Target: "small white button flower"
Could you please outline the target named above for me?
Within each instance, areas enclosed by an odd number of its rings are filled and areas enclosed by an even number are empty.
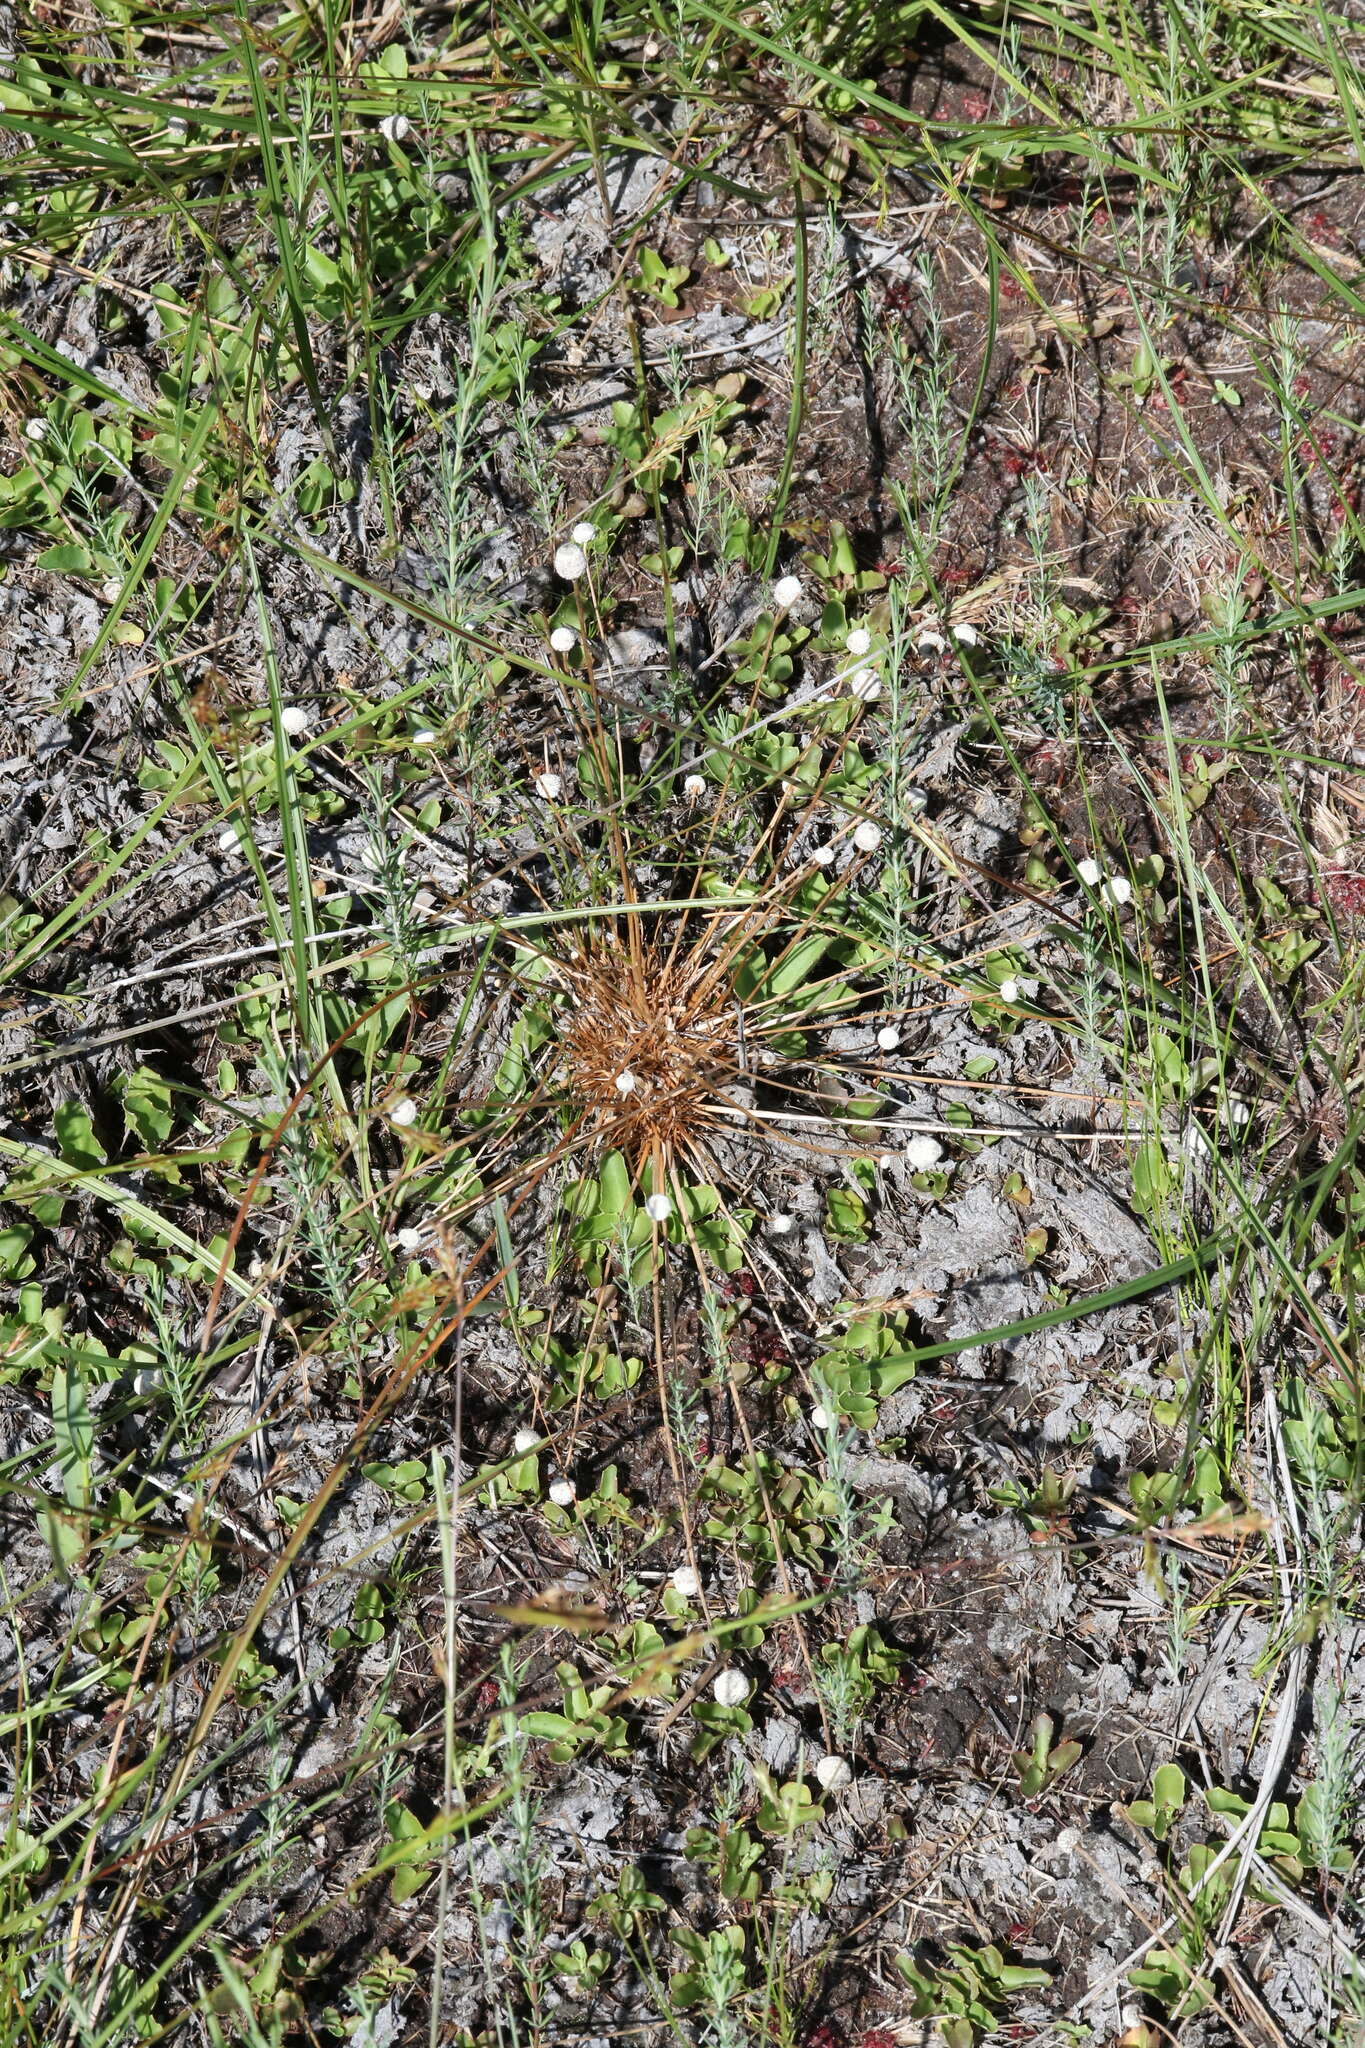
[[[1181,1149],[1186,1157],[1193,1163],[1200,1163],[1210,1158],[1212,1154],[1212,1148],[1209,1140],[1201,1125],[1196,1122],[1191,1122],[1181,1138]]]
[[[670,1576],[670,1584],[673,1590],[683,1598],[690,1599],[696,1598],[700,1591],[700,1581],[697,1571],[690,1565],[682,1565],[675,1569]]]
[[[282,731],[290,737],[298,737],[307,730],[310,722],[310,714],[307,708],[299,705],[287,705],[281,710],[280,723]]]
[[[665,1193],[654,1193],[647,1198],[644,1206],[646,1214],[650,1221],[657,1224],[666,1223],[672,1216],[675,1207],[671,1198]]]
[[[854,831],[852,837],[854,846],[860,851],[869,854],[875,852],[882,844],[882,833],[876,825],[870,822],[863,822]]]
[[[876,1042],[880,1050],[889,1051],[895,1050],[900,1045],[900,1032],[894,1025],[885,1025],[877,1031]]]
[[[953,638],[958,644],[969,647],[975,647],[979,641],[979,636],[976,630],[970,623],[961,622],[953,625],[950,629]]]
[[[421,1248],[422,1234],[419,1229],[408,1226],[398,1230],[395,1235],[395,1241],[399,1249],[408,1253],[414,1253]]]
[[[1008,977],[1000,984],[998,992],[1001,1000],[1007,1004],[1014,1004],[1020,999],[1020,990],[1018,981],[1012,977]]]
[[[712,1690],[715,1701],[724,1707],[737,1707],[742,1705],[749,1696],[750,1684],[745,1675],[736,1669],[729,1668],[719,1673],[713,1682]]]
[[[567,582],[577,581],[585,574],[588,566],[587,558],[582,546],[572,540],[559,545],[554,556],[554,568],[557,575]]]
[[[771,1235],[780,1237],[791,1233],[795,1226],[795,1218],[790,1212],[778,1211],[772,1213],[767,1220],[767,1229]]]
[[[552,1482],[548,1489],[549,1500],[558,1507],[567,1508],[573,1505],[576,1499],[576,1489],[571,1481],[563,1477]]]
[[[388,1112],[390,1122],[401,1128],[410,1127],[416,1123],[419,1114],[417,1105],[411,1097],[402,1097],[392,1105]]]
[[[827,1430],[830,1426],[832,1419],[827,1409],[822,1405],[818,1403],[812,1406],[810,1413],[810,1423],[816,1429],[822,1431]]]
[[[527,1454],[537,1446],[540,1440],[540,1433],[534,1428],[524,1427],[517,1430],[513,1440],[513,1451],[520,1456]]]
[[[683,784],[683,794],[690,804],[698,802],[705,796],[707,787],[705,779],[700,774],[692,773],[685,778]]]
[[[812,863],[817,866],[823,868],[832,864],[836,857],[836,851],[834,847],[826,844],[817,847],[812,850],[809,857]]]
[[[774,602],[780,610],[788,610],[799,601],[802,595],[803,587],[799,579],[793,575],[788,575],[781,578],[774,584],[772,593]]]
[[[35,416],[27,421],[23,430],[26,438],[33,442],[41,442],[47,435],[47,423],[44,418]]]
[[[1093,859],[1088,858],[1080,861],[1077,866],[1077,872],[1079,879],[1085,886],[1093,888],[1098,885],[1102,877],[1102,870],[1099,863]]]
[[[845,644],[849,653],[856,658],[866,655],[870,650],[872,642],[870,633],[866,628],[858,627],[851,630],[846,637]]]
[[[918,1172],[931,1170],[942,1157],[942,1147],[936,1139],[925,1133],[910,1139],[905,1148],[904,1157],[912,1170]]]
[[[816,1763],[815,1776],[822,1790],[829,1795],[844,1791],[853,1782],[853,1771],[845,1758],[832,1754],[826,1754]]]
[[[566,654],[572,651],[577,644],[578,635],[573,628],[561,625],[553,629],[549,637],[549,645],[555,653]]]
[[[596,527],[589,521],[580,521],[574,525],[571,531],[571,541],[581,548],[587,548],[596,538]]]
[[[100,595],[104,602],[111,605],[117,603],[123,593],[123,585],[119,579],[110,577],[101,586]]]
[[[866,704],[874,702],[881,696],[882,686],[881,681],[875,670],[869,667],[861,667],[854,672],[851,681],[851,688],[854,696]]]
[[[1110,907],[1121,908],[1130,902],[1133,892],[1131,882],[1124,876],[1115,875],[1106,878],[1100,888],[1101,900]]]
[[[941,634],[932,629],[926,629],[918,636],[916,647],[918,654],[925,657],[945,653],[947,644]]]
[[[536,794],[548,802],[557,801],[562,794],[563,784],[561,776],[553,771],[546,770],[536,777],[534,787]]]
[[[401,143],[411,131],[411,123],[405,115],[396,112],[382,118],[379,123],[379,132],[387,140],[395,144]]]
[[[624,1070],[616,1076],[614,1085],[617,1092],[624,1097],[634,1093],[638,1085],[637,1077],[631,1070]]]

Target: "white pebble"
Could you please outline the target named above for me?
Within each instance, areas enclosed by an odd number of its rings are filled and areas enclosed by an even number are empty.
[[[1013,1004],[1019,1001],[1020,995],[1020,989],[1018,981],[1012,977],[1008,977],[1000,984],[998,993],[1001,1000],[1007,1004]]]
[[[1206,1160],[1211,1156],[1212,1150],[1209,1140],[1201,1125],[1196,1122],[1191,1122],[1184,1133],[1181,1142],[1181,1148],[1187,1158],[1193,1162],[1200,1162]]]
[[[582,547],[574,540],[559,545],[554,556],[555,573],[565,581],[573,582],[585,575],[588,565],[586,555]]]
[[[896,1049],[900,1043],[900,1034],[896,1026],[888,1025],[878,1030],[876,1040],[878,1047],[886,1052]]]
[[[881,829],[871,822],[863,822],[855,829],[852,836],[854,847],[865,853],[874,853],[882,843]]]
[[[953,638],[958,644],[970,647],[978,645],[979,637],[977,631],[970,623],[962,622],[953,625],[950,630]]]
[[[576,1499],[576,1489],[570,1480],[562,1478],[552,1482],[548,1489],[549,1501],[562,1508],[572,1507]]]
[[[917,639],[916,652],[922,656],[941,654],[946,651],[946,643],[942,635],[931,629],[921,633]]]
[[[413,732],[411,736],[412,745],[427,746],[437,743],[438,736],[435,730],[428,728],[422,728]]]
[[[217,840],[217,845],[220,851],[229,852],[236,850],[238,843],[238,833],[234,827],[229,826],[219,833]]]
[[[779,579],[773,586],[773,599],[779,609],[788,610],[799,601],[802,595],[803,586],[798,578],[793,575],[788,575]]]
[[[1101,881],[1102,871],[1099,863],[1093,859],[1088,858],[1080,861],[1077,866],[1077,872],[1079,879],[1085,886],[1093,888]]]
[[[700,1581],[696,1570],[690,1565],[682,1565],[675,1569],[670,1576],[670,1585],[675,1592],[685,1599],[696,1598],[700,1591]]]
[[[848,1762],[842,1757],[828,1753],[820,1759],[815,1768],[815,1775],[823,1791],[830,1794],[845,1790],[853,1782],[853,1772]]]
[[[415,1124],[418,1117],[418,1107],[411,1097],[402,1097],[389,1109],[389,1119],[395,1125],[405,1128]]]
[[[906,1145],[904,1154],[907,1164],[915,1171],[926,1171],[932,1169],[942,1157],[942,1147],[936,1139],[925,1133],[911,1139]]]
[[[566,626],[559,626],[553,629],[549,637],[549,644],[553,651],[562,654],[570,653],[577,644],[577,633],[573,628]]]
[[[523,1456],[533,1450],[540,1441],[540,1434],[535,1428],[523,1427],[516,1431],[513,1441],[513,1450],[518,1456]]]
[[[290,737],[296,737],[307,731],[310,721],[310,714],[306,707],[295,705],[287,705],[281,710],[280,723],[282,731]]]
[[[111,605],[116,604],[123,594],[123,585],[119,579],[111,577],[102,584],[100,594],[104,602]]]
[[[779,1211],[771,1213],[767,1222],[767,1229],[771,1235],[780,1237],[791,1233],[795,1226],[795,1217],[789,1212]]]
[[[1131,900],[1133,892],[1131,882],[1125,877],[1116,875],[1106,878],[1101,887],[1101,900],[1112,907],[1121,908]]]
[[[382,118],[379,123],[379,131],[385,139],[395,144],[401,143],[410,133],[411,125],[407,117],[401,113],[393,113]]]
[[[534,785],[536,794],[546,801],[557,801],[561,795],[563,787],[562,779],[559,774],[547,770],[536,777]]]
[[[871,647],[871,634],[867,629],[859,627],[848,632],[845,643],[848,652],[856,658],[866,655]]]
[[[1227,1120],[1235,1128],[1245,1128],[1251,1121],[1252,1111],[1249,1105],[1242,1099],[1230,1096],[1227,1107]]]
[[[822,1405],[818,1403],[812,1406],[810,1413],[810,1423],[816,1429],[822,1431],[827,1430],[831,1423],[831,1417],[827,1409]]]
[[[1061,1829],[1055,1839],[1055,1849],[1064,1854],[1072,1854],[1079,1846],[1081,1839],[1080,1831],[1075,1826]]]
[[[674,1206],[671,1197],[663,1193],[654,1193],[647,1198],[644,1206],[646,1214],[650,1221],[657,1224],[665,1223],[672,1217]]]
[[[168,140],[181,141],[188,136],[188,124],[186,120],[177,116],[172,116],[167,119],[165,127],[165,134]]]
[[[880,697],[882,689],[881,681],[875,670],[868,667],[862,667],[855,671],[851,680],[852,694],[861,701],[867,703],[875,702]]]
[[[741,1671],[729,1667],[717,1674],[712,1687],[713,1697],[723,1707],[736,1707],[742,1705],[749,1696],[750,1690],[749,1681]]]

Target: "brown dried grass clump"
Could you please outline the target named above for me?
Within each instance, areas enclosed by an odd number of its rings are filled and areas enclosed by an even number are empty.
[[[651,1161],[658,1172],[685,1158],[700,1169],[706,1165],[704,1142],[707,1133],[735,1124],[734,1092],[745,1085],[743,1008],[731,989],[726,950],[696,946],[682,953],[666,943],[641,940],[637,919],[631,919],[625,944],[613,929],[597,930],[581,949],[556,963],[556,976],[567,1000],[568,1014],[558,1033],[567,1094],[594,1151],[620,1150],[639,1172]]]

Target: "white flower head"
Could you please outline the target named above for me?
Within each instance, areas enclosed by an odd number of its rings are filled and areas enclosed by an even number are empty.
[[[617,1092],[624,1097],[634,1093],[638,1085],[637,1076],[628,1069],[621,1072],[616,1076],[614,1085]]]
[[[845,644],[849,653],[856,658],[866,655],[870,650],[872,642],[870,632],[861,626],[851,630],[846,637]]]
[[[560,1478],[553,1481],[548,1488],[548,1497],[553,1504],[562,1508],[572,1507],[576,1499],[576,1489],[570,1479]]]
[[[307,731],[310,721],[310,714],[306,707],[298,705],[287,705],[282,710],[280,716],[281,729],[287,736],[296,737]]]
[[[853,1782],[853,1771],[846,1759],[834,1754],[826,1754],[820,1758],[815,1768],[816,1778],[824,1793],[833,1794],[845,1790]]]
[[[557,547],[554,557],[554,568],[557,575],[567,582],[575,582],[585,574],[588,566],[587,558],[582,546],[576,540],[570,540]]]
[[[942,1157],[942,1147],[936,1139],[927,1134],[921,1134],[912,1138],[906,1145],[904,1155],[907,1163],[913,1171],[919,1172],[931,1170]]]
[[[836,857],[836,849],[831,845],[825,844],[817,847],[812,850],[809,857],[813,865],[823,868],[831,865]]]
[[[399,1248],[408,1253],[414,1253],[420,1249],[422,1242],[422,1234],[420,1230],[411,1226],[405,1226],[396,1232],[395,1241]]]
[[[45,419],[39,416],[34,416],[27,421],[23,430],[26,438],[33,442],[41,442],[47,435],[47,423]]]
[[[975,628],[969,622],[961,622],[953,625],[950,629],[953,638],[958,644],[969,647],[975,647],[979,641],[979,636]]]
[[[1101,900],[1109,906],[1115,908],[1121,908],[1130,902],[1133,892],[1131,883],[1125,876],[1114,875],[1106,878],[1102,884],[1100,892]]]
[[[900,1045],[900,1031],[893,1025],[886,1025],[879,1029],[877,1033],[876,1042],[879,1048],[884,1051],[893,1051]]]
[[[100,594],[104,602],[110,605],[117,603],[123,593],[123,585],[119,579],[111,577],[102,584]]]
[[[561,776],[554,771],[546,770],[535,778],[534,788],[537,795],[547,802],[557,801],[562,794],[563,784]]]
[[[832,1419],[827,1409],[822,1404],[818,1403],[812,1406],[810,1413],[810,1422],[815,1429],[823,1431],[829,1429]]]
[[[411,744],[421,746],[429,746],[435,744],[438,739],[438,734],[434,729],[422,727],[411,734]]]
[[[881,681],[875,670],[869,667],[861,667],[854,672],[851,681],[851,688],[854,696],[865,703],[875,702],[881,695],[882,686]]]
[[[565,625],[554,627],[549,637],[549,645],[555,653],[566,654],[572,651],[577,644],[578,635],[574,629]]]
[[[1093,888],[1099,884],[1102,876],[1102,870],[1099,863],[1091,857],[1080,861],[1077,865],[1078,878],[1085,886]]]
[[[788,575],[779,579],[773,586],[773,600],[779,609],[788,610],[800,600],[803,590],[800,579],[793,575]]]
[[[725,1707],[737,1707],[742,1705],[749,1696],[750,1684],[745,1675],[737,1669],[727,1668],[719,1673],[713,1682],[712,1691],[716,1702]]]
[[[690,804],[698,802],[705,796],[707,786],[704,777],[697,773],[690,773],[683,781],[683,794]]]
[[[411,131],[411,124],[407,117],[399,111],[382,118],[379,123],[379,131],[384,138],[394,144],[401,143]]]
[[[417,1105],[412,1098],[403,1096],[389,1108],[389,1120],[395,1125],[401,1128],[410,1127],[416,1123],[419,1114]]]
[[[591,522],[585,520],[575,524],[571,531],[571,541],[579,547],[585,549],[595,540],[597,530]]]
[[[776,1211],[771,1213],[767,1221],[767,1229],[771,1235],[780,1237],[791,1233],[795,1226],[795,1218],[790,1212]]]
[[[922,656],[942,654],[946,651],[946,643],[942,635],[932,629],[926,629],[919,634],[916,645],[917,652]]]
[[[534,1428],[524,1427],[517,1430],[513,1440],[513,1450],[520,1456],[526,1454],[535,1448],[540,1440],[540,1433]]]
[[[852,835],[854,845],[859,851],[870,854],[876,852],[882,842],[882,834],[880,828],[873,823],[865,821],[857,826]]]
[[[1013,1004],[1019,1001],[1020,991],[1018,980],[1012,977],[1008,977],[1000,984],[998,992],[1000,999],[1007,1004]]]
[[[700,1581],[697,1571],[690,1565],[682,1565],[675,1569],[670,1576],[670,1585],[675,1592],[685,1599],[694,1599],[700,1593]]]
[[[666,1223],[672,1216],[674,1209],[672,1198],[664,1193],[654,1193],[647,1198],[644,1206],[646,1214],[650,1221],[657,1224]]]

